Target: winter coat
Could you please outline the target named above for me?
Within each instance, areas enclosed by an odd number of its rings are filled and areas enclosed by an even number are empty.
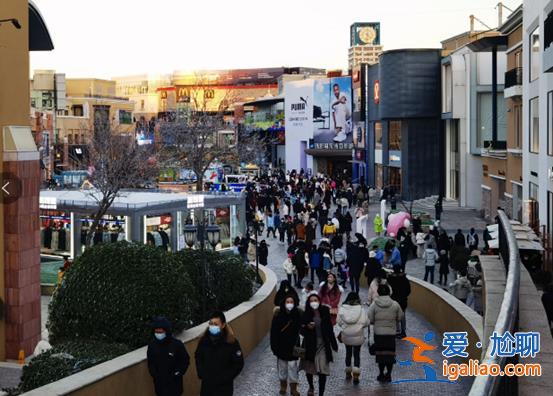
[[[336,313],[331,313],[331,319],[333,327],[336,323],[337,313],[340,302],[342,293],[342,288],[336,283],[333,288],[329,290],[327,282],[323,282],[319,290],[319,294],[321,301],[321,305],[327,305],[330,309]]]
[[[435,266],[438,256],[437,252],[433,249],[432,248],[428,248],[424,250],[423,257],[422,257],[425,262],[425,266],[429,267],[431,266]]]
[[[368,278],[373,279],[375,278],[377,274],[379,269],[383,267],[381,265],[380,263],[377,259],[373,257],[373,258],[369,257],[367,261],[367,265],[365,268],[365,276]]]
[[[322,254],[318,249],[313,251],[310,254],[309,260],[309,264],[311,269],[317,269],[321,266],[322,260]]]
[[[374,232],[378,234],[379,233],[383,232],[383,223],[382,218],[378,215],[376,216],[375,217],[373,223],[374,228]]]
[[[472,291],[472,287],[469,280],[464,276],[462,276],[456,279],[456,280],[451,286],[452,293],[456,298],[466,300],[468,294]]]
[[[404,273],[400,274],[393,273],[389,275],[387,280],[389,284],[393,291],[391,298],[399,304],[403,311],[405,311],[407,307],[408,303],[408,297],[411,292],[410,282],[409,281]]]
[[[173,338],[168,331],[166,338],[160,341],[156,339],[152,340],[148,346],[147,352],[148,370],[153,379],[155,391],[157,396],[180,396],[183,392],[183,377],[189,366],[190,359],[186,349],[182,341]]]
[[[370,325],[366,312],[360,304],[354,305],[342,304],[339,313],[337,322],[341,330],[341,339],[344,344],[350,346],[359,346],[363,344],[365,340],[364,329]]]
[[[287,311],[282,305],[279,310],[274,314],[270,334],[270,342],[271,350],[276,357],[281,360],[290,361],[297,360],[297,358],[293,356],[293,351],[294,347],[299,341],[300,322],[301,318],[300,312],[296,306],[292,311]]]
[[[363,247],[355,246],[353,249],[353,254],[348,256],[348,264],[350,269],[350,273],[352,277],[358,278],[361,274],[365,265],[369,260],[369,255],[367,249]]]
[[[479,238],[477,233],[476,232],[472,234],[470,232],[467,236],[467,243],[469,246],[470,247],[476,247],[477,249],[479,242]]]
[[[390,296],[380,296],[369,306],[368,315],[370,321],[374,326],[374,335],[396,335],[396,325],[404,317],[404,313],[398,303],[392,300]]]
[[[322,234],[326,236],[330,235],[334,235],[336,232],[336,227],[332,224],[328,224],[328,223],[324,225]]]
[[[300,223],[295,226],[295,230],[297,239],[301,240],[305,240],[306,238],[306,228],[304,224],[302,223]]]
[[[332,350],[338,352],[338,345],[334,334],[333,327],[330,316],[330,311],[328,307],[321,304],[318,309],[321,319],[321,330],[327,361],[332,362],[333,361]],[[305,349],[305,361],[315,362],[314,361],[317,350],[317,338],[316,329],[310,329],[306,326],[313,321],[314,313],[313,309],[308,309],[302,316],[300,334],[304,337],[303,340],[302,345]]]
[[[335,250],[334,255],[334,260],[336,264],[344,262],[346,259],[346,253],[343,249],[339,248]]]
[[[231,396],[233,393],[233,382],[243,369],[244,361],[240,345],[232,331],[227,325],[225,334],[215,338],[209,335],[207,331],[200,340],[195,355],[196,366],[198,377],[202,382],[201,387],[200,396]]]
[[[456,245],[452,248],[451,253],[451,265],[450,263],[451,268],[457,271],[460,271],[468,268],[468,262],[470,255],[469,249],[464,246],[465,245],[459,246]]]
[[[294,273],[296,271],[296,267],[295,267],[293,262],[291,258],[286,258],[283,263],[283,267],[286,273],[286,274],[290,275]]]
[[[440,264],[439,273],[442,275],[446,274],[445,275],[449,274],[449,258],[447,254],[441,255],[439,257],[439,262]]]
[[[294,287],[290,286],[287,288],[283,288],[283,287],[282,283],[281,285],[275,296],[274,301],[274,305],[277,307],[281,306],[286,296],[293,295],[295,295],[296,300],[299,300],[297,292],[294,288]]]
[[[325,271],[329,271],[332,268],[333,264],[332,260],[329,254],[328,253],[324,253],[323,258],[323,268]]]
[[[389,287],[391,296],[393,293],[393,289],[388,283],[386,279],[382,279],[381,278],[380,283],[378,278],[374,278],[371,283],[369,287],[368,294],[368,303],[369,305],[373,303],[378,297],[378,288],[380,284],[385,284]]]
[[[266,217],[266,223],[267,229],[271,228],[275,228],[275,216],[273,215]]]
[[[316,238],[316,225],[311,222],[309,222],[307,226],[305,228],[305,237],[306,243],[307,245],[311,245]]]
[[[258,255],[260,264],[265,265],[267,265],[268,251],[268,246],[265,244],[260,244],[259,248],[258,249]]]
[[[391,256],[389,261],[392,266],[400,266],[402,262],[401,261],[401,255],[399,249],[396,247],[394,247],[392,251]]]
[[[353,220],[349,214],[349,211],[348,214],[342,217],[344,218],[343,222],[344,223],[340,222],[342,231],[345,233],[351,232],[352,230],[352,222]],[[343,223],[343,227],[342,225]]]
[[[463,234],[461,233],[456,233],[454,237],[454,241],[455,245],[460,246],[465,246],[465,238]]]

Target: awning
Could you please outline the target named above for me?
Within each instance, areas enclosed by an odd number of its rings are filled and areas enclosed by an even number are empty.
[[[494,36],[484,37],[478,40],[472,42],[467,45],[472,51],[477,52],[491,52],[494,47],[499,51],[505,51],[508,47],[508,36],[497,35],[499,36]]]
[[[352,154],[351,153],[351,149],[342,150],[326,149],[307,149],[306,148],[305,153],[313,156],[322,157],[347,157],[351,158]]]
[[[45,22],[36,5],[30,0],[28,1],[29,8],[29,51],[50,51],[55,49]]]

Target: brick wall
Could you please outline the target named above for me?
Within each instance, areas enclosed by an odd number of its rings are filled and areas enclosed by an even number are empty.
[[[14,202],[4,204],[4,244],[6,303],[6,354],[8,359],[17,359],[19,350],[23,349],[26,356],[31,354],[36,344],[40,340],[41,326],[40,267],[40,236],[39,213],[40,168],[38,161],[6,161],[4,165],[4,171],[17,175],[21,182],[21,196]]]

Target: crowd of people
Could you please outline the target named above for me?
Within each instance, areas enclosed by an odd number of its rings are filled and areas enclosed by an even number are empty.
[[[269,265],[269,243],[278,243],[286,253],[282,266],[286,278],[282,280],[274,300],[275,309],[270,332],[270,347],[277,360],[280,394],[299,395],[298,384],[303,370],[309,388],[308,395],[314,395],[317,379],[319,396],[324,394],[334,355],[342,342],[345,349],[345,378],[356,384],[360,383],[362,346],[367,344],[378,368],[377,380],[382,383],[391,382],[397,340],[407,336],[406,312],[411,289],[405,271],[409,258],[421,258],[425,268],[424,280],[434,284],[435,267],[439,265],[439,284],[447,288],[460,300],[466,303],[469,295],[477,295],[478,287],[467,278],[469,256],[479,245],[478,236],[473,228],[466,237],[460,230],[451,238],[438,222],[424,231],[420,219],[414,218],[409,226],[400,228],[394,238],[386,238],[384,245],[374,244],[370,246],[362,232],[355,232],[354,220],[368,213],[368,202],[375,192],[363,184],[353,187],[346,178],[332,178],[321,175],[311,176],[302,171],[285,172],[281,171],[259,177],[245,188],[247,224],[263,223],[265,227],[248,227],[248,232],[234,241],[234,251],[247,263],[258,259],[261,265]],[[215,312],[195,354],[198,377],[202,380],[202,395],[232,395],[232,381],[239,373],[243,364],[240,347],[221,313]],[[386,220],[376,213],[373,224],[375,233],[378,237],[385,232]],[[367,278],[368,294],[366,298],[360,295],[361,277]],[[186,367],[172,369],[176,378],[183,375]],[[150,364],[150,372],[154,379],[161,374]],[[447,281],[451,270],[456,275],[453,283]],[[157,333],[168,333],[165,326],[155,330],[157,340]],[[255,244],[254,231],[263,239]],[[154,352],[158,346],[155,342],[151,346]]]

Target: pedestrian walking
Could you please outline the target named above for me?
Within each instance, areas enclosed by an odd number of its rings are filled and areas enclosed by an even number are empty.
[[[300,298],[299,309],[303,311],[305,310],[305,306],[307,302],[308,297],[312,294],[317,294],[317,293],[314,289],[314,285],[312,282],[308,282],[304,288],[302,289]]]
[[[473,251],[478,249],[479,242],[479,238],[474,228],[471,228],[469,233],[467,236],[467,243],[469,247],[469,250],[472,254]]]
[[[262,240],[259,245],[258,250],[258,254],[259,264],[266,266],[268,265],[268,254],[269,254],[268,250],[268,246],[265,240]]]
[[[315,281],[314,279],[316,272],[319,279],[319,271],[322,265],[323,253],[317,246],[313,244],[310,251],[309,256],[310,279],[313,284]]]
[[[399,304],[404,314],[402,319],[398,324],[396,333],[396,337],[400,339],[406,337],[406,315],[405,315],[408,303],[408,298],[411,292],[410,282],[407,278],[405,273],[400,266],[393,267],[394,272],[388,276],[387,280],[393,291],[391,298]]]
[[[302,282],[304,278],[307,274],[309,270],[308,258],[308,254],[305,249],[305,244],[303,241],[299,241],[298,246],[292,260],[295,267],[295,271],[297,275],[297,280],[294,287],[301,289],[302,287]]]
[[[279,395],[287,395],[288,384],[290,388],[290,394],[293,396],[299,396],[300,394],[297,389],[299,376],[298,365],[298,356],[294,355],[294,347],[299,344],[299,338],[301,314],[298,308],[298,301],[296,295],[288,294],[282,302],[278,310],[274,314],[271,327],[270,336],[270,342],[271,350],[277,358],[278,375],[280,383]]]
[[[440,280],[438,283],[441,285],[447,285],[447,277],[449,274],[449,258],[447,254],[447,251],[443,250],[440,250],[440,254],[438,258],[438,262],[440,263]]]
[[[435,208],[435,219],[439,221],[440,219],[441,221],[441,215],[443,211],[443,206],[442,201],[443,203],[443,198],[440,194],[437,199],[434,206]]]
[[[353,383],[358,385],[360,374],[360,350],[365,341],[364,330],[370,324],[366,313],[361,304],[359,295],[355,292],[350,292],[340,308],[338,319],[338,325],[340,329],[338,340],[344,344],[346,349],[346,357],[345,362],[346,366],[345,373],[348,380],[353,378]],[[353,358],[353,367],[352,364],[352,356]]]
[[[359,293],[360,287],[360,278],[364,268],[368,265],[369,259],[369,253],[366,247],[366,240],[361,234],[355,233],[358,240],[357,246],[353,246],[352,250],[354,254],[348,256],[348,260],[350,283],[353,292]]]
[[[461,229],[457,229],[457,231],[454,237],[454,239],[455,245],[460,246],[466,246],[465,242],[465,238]]]
[[[422,257],[425,263],[425,270],[424,281],[428,281],[428,277],[430,276],[430,283],[434,284],[434,280],[435,264],[438,259],[438,255],[436,251],[431,244],[427,244],[427,245]]]
[[[492,240],[491,234],[490,233],[488,229],[489,224],[486,224],[486,226],[483,233],[483,239],[485,247],[485,249],[486,253],[489,249],[489,241]]]
[[[322,304],[328,306],[330,310],[330,316],[333,327],[336,323],[339,306],[343,289],[338,285],[336,276],[332,272],[328,273],[326,281],[321,284],[319,289],[319,293],[320,299]]]
[[[387,271],[382,268],[380,268],[377,272],[375,277],[369,285],[368,295],[368,299],[367,304],[370,306],[378,297],[378,289],[380,285],[386,285],[389,289],[390,293],[388,294],[390,295],[394,292],[390,286],[387,281]]]
[[[391,374],[395,363],[396,335],[397,324],[402,320],[404,314],[398,303],[390,298],[390,289],[385,285],[380,285],[378,289],[378,298],[369,306],[368,315],[370,321],[373,325],[375,358],[379,368],[379,374],[377,377],[378,382],[392,382]]]
[[[199,342],[195,355],[196,368],[198,377],[201,381],[201,385],[200,396],[229,396],[233,395],[233,382],[243,369],[244,361],[241,347],[232,330],[227,324],[224,312],[216,311],[210,315],[208,327]]]
[[[275,295],[274,303],[275,307],[279,307],[284,299],[288,294],[294,294],[298,295],[298,292],[292,287],[292,283],[287,279],[283,279],[280,283],[280,287],[278,289],[276,294]]]
[[[300,360],[300,370],[305,371],[309,385],[308,396],[314,396],[314,375],[317,375],[319,380],[319,396],[324,395],[327,377],[330,373],[330,364],[333,360],[333,356],[332,351],[338,352],[338,346],[333,329],[333,325],[331,321],[330,310],[327,306],[321,304],[321,301],[318,295],[311,295],[308,299],[305,312],[302,316],[300,333],[304,337],[302,345],[305,349],[305,357]]]
[[[467,277],[467,273],[465,270],[461,270],[458,277],[454,283],[450,284],[450,289],[453,295],[461,301],[466,304],[468,295],[472,292],[472,286],[470,282]]]
[[[378,272],[382,267],[380,263],[376,258],[376,251],[372,250],[368,253],[369,257],[365,269],[365,273],[364,273],[367,279],[367,285],[371,285],[373,279],[377,276]]]
[[[276,230],[275,223],[275,215],[270,211],[268,211],[266,215],[266,220],[265,218],[267,228],[267,232],[266,236],[268,239],[272,231],[273,234],[273,238],[276,238],[276,233],[275,235]]]
[[[183,392],[183,377],[189,366],[190,359],[187,351],[182,341],[175,339],[172,335],[170,322],[164,317],[158,317],[153,320],[152,324],[154,339],[148,344],[147,353],[148,370],[153,379],[155,392],[157,396],[180,396]]]
[[[374,231],[377,236],[381,236],[381,234],[383,231],[383,221],[380,215],[380,214],[377,213],[373,221]]]

